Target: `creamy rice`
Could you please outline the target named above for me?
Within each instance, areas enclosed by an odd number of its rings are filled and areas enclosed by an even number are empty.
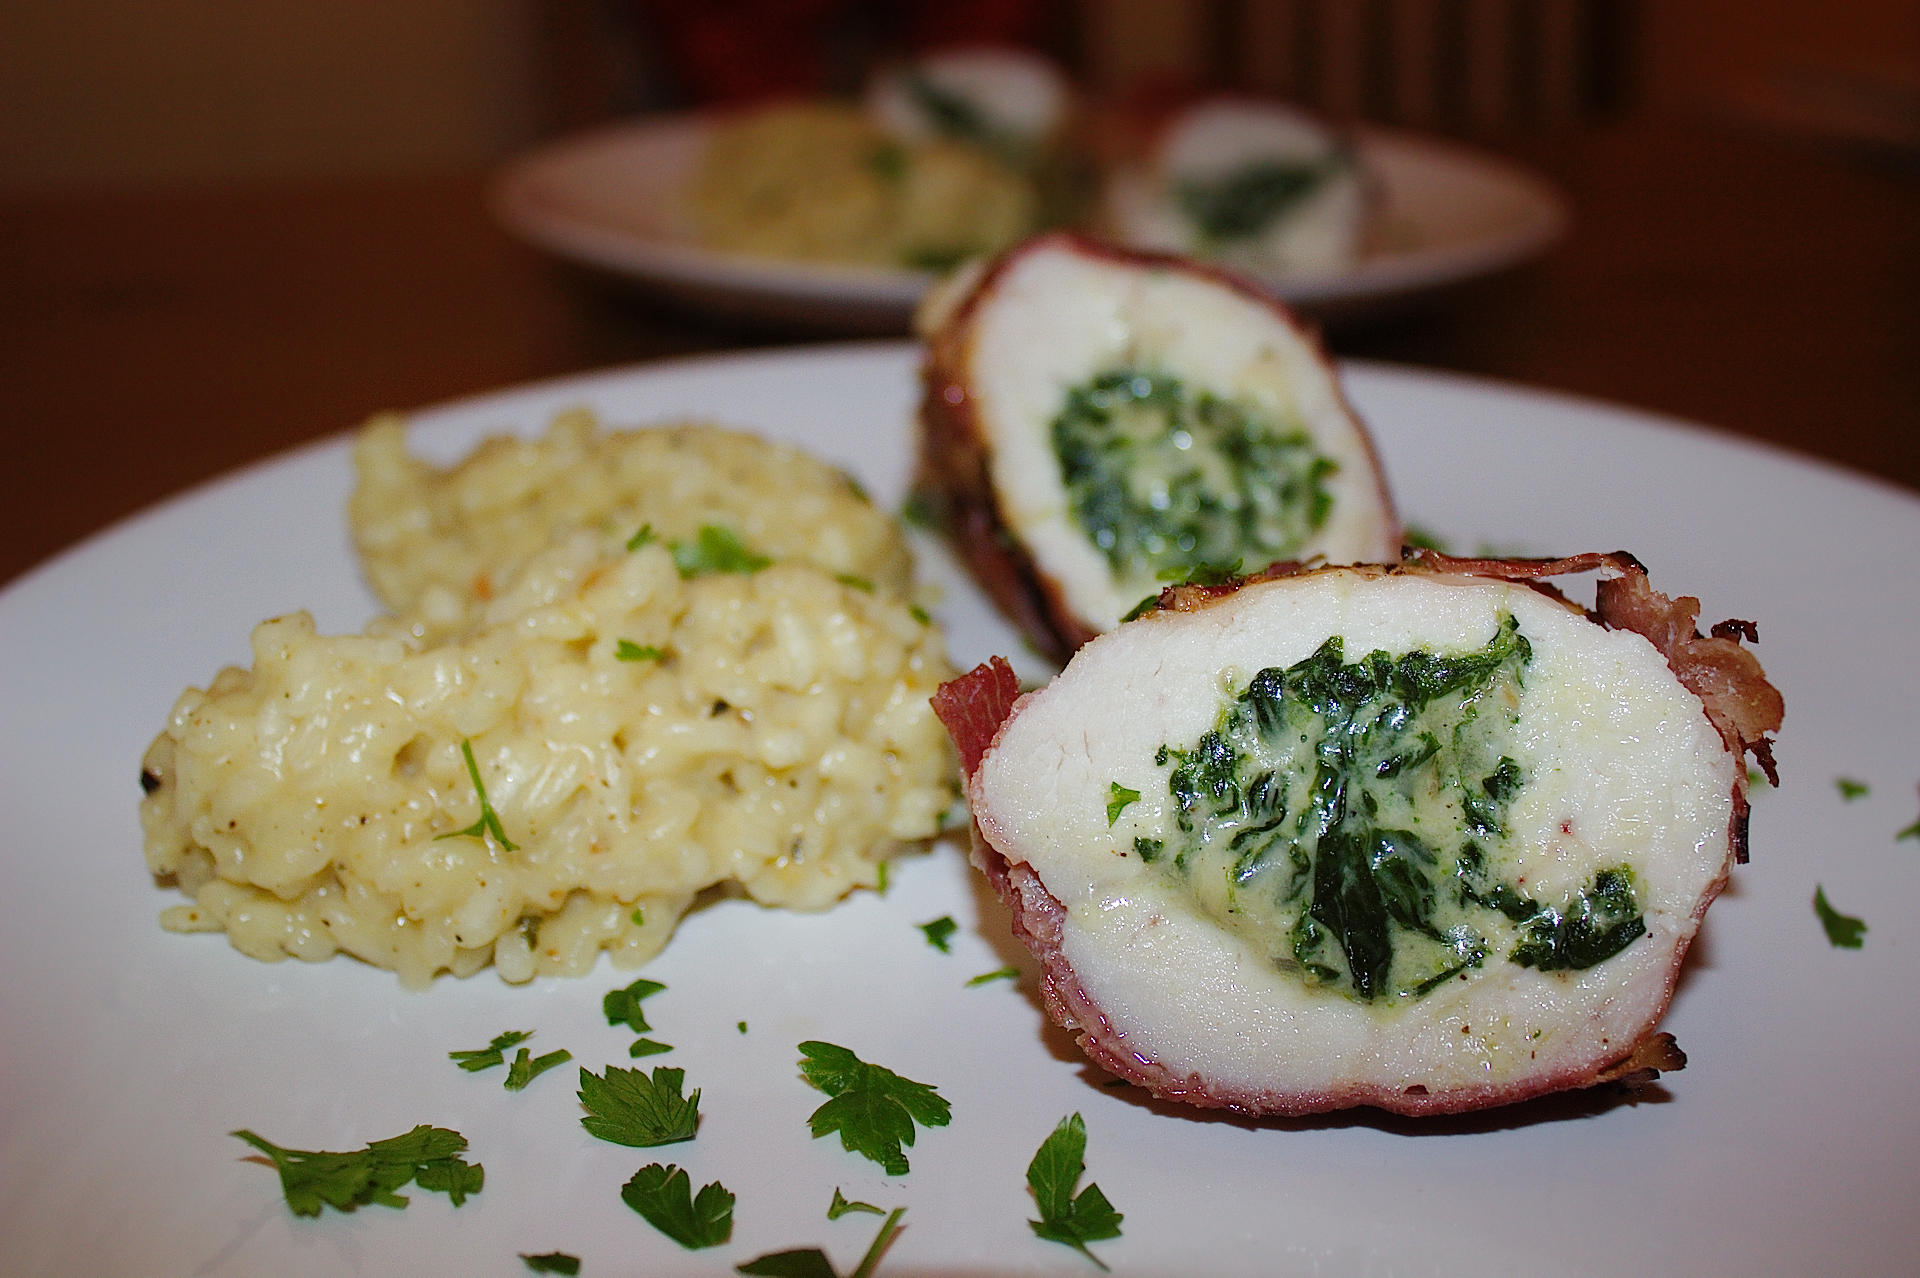
[[[997,253],[1035,228],[1040,198],[1033,182],[982,148],[945,140],[900,140],[853,108],[826,103],[791,103],[749,110],[717,123],[688,193],[687,214],[695,236],[713,249],[781,259],[892,268],[949,266],[967,256]]]
[[[435,634],[460,627],[536,553],[573,529],[589,529],[605,537],[613,554],[645,523],[662,539],[692,539],[705,524],[727,527],[751,548],[773,559],[798,558],[869,583],[882,593],[903,594],[911,588],[911,559],[892,517],[876,508],[847,474],[795,448],[702,423],[602,433],[592,413],[561,413],[540,438],[492,437],[456,467],[440,469],[407,453],[404,418],[388,414],[368,424],[354,449],[358,483],[349,507],[354,536],[369,581],[390,609],[414,612]]]
[[[462,515],[382,541],[370,528],[407,528],[398,503],[369,496],[369,474],[392,479],[400,427],[383,421],[362,440],[357,532],[389,555],[385,591],[450,608],[438,621],[406,608],[355,636],[319,636],[304,612],[264,622],[253,634],[253,667],[223,669],[207,689],[186,691],[142,763],[147,864],[193,899],[162,916],[172,931],[221,931],[253,957],[323,959],[343,949],[420,987],[444,971],[466,976],[491,962],[506,981],[587,971],[602,948],[627,967],[653,956],[700,892],[731,883],[762,904],[815,909],[877,879],[886,857],[933,833],[954,796],[951,752],[927,699],[949,671],[937,631],[905,600],[901,573],[876,581],[794,558],[753,571],[680,574],[667,533],[628,551],[624,533],[563,525],[552,544],[531,551],[538,507],[575,490],[628,523],[672,530],[714,518],[703,489],[662,461],[658,496],[625,490],[618,475],[564,477],[536,488],[500,458],[521,454],[540,475],[555,435],[577,444],[576,425],[563,424],[540,445],[487,444],[466,468],[439,477],[436,500]],[[878,574],[906,552],[868,536],[872,509],[829,467],[807,463],[866,514],[845,520],[824,512],[823,489],[795,483],[791,451],[748,444],[743,437],[682,426],[626,446],[664,458],[762,451],[733,475],[767,504],[820,498],[812,550],[834,539],[866,551],[840,560]],[[466,834],[484,814],[461,747],[468,744],[499,831]],[[486,597],[456,587],[477,571],[491,582]]]

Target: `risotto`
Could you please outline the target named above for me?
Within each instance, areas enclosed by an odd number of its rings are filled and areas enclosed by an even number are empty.
[[[233,946],[260,959],[353,954],[421,987],[442,971],[466,976],[491,962],[505,981],[585,972],[604,948],[624,967],[651,958],[702,891],[729,883],[763,904],[812,909],[877,880],[887,857],[935,832],[954,795],[951,754],[927,698],[950,673],[937,630],[905,598],[905,553],[887,521],[832,469],[776,448],[696,426],[626,433],[586,446],[586,424],[570,418],[537,444],[488,443],[464,466],[426,482],[411,504],[393,497],[405,460],[398,422],[378,422],[361,441],[355,527],[380,590],[398,609],[357,636],[320,636],[304,612],[264,622],[253,634],[253,661],[182,695],[143,762],[141,811],[149,868],[192,898],[162,915],[172,931],[225,931]],[[546,471],[550,450],[616,448],[656,465],[651,491],[617,465],[596,476]],[[739,524],[723,523],[707,466],[724,454]],[[816,563],[773,533],[782,510],[807,528]],[[535,549],[540,505],[570,512]],[[757,502],[769,523],[757,545],[743,508]]]
[[[749,110],[718,124],[690,186],[687,213],[698,239],[712,248],[749,255],[810,262],[943,270],[968,257],[998,252],[1037,227],[1040,200],[1033,182],[983,148],[943,139],[908,141],[892,137],[854,108],[822,103],[795,103]]]
[[[458,465],[444,470],[407,454],[404,419],[394,414],[374,419],[361,434],[354,453],[358,482],[349,507],[355,541],[369,581],[386,604],[436,633],[459,628],[538,551],[573,529],[602,533],[612,554],[645,523],[663,540],[696,538],[702,526],[725,527],[760,554],[779,560],[797,558],[870,584],[881,594],[904,594],[911,588],[911,560],[892,517],[872,505],[849,475],[797,449],[710,425],[691,424],[602,433],[592,413],[561,413],[541,438],[495,437]]]

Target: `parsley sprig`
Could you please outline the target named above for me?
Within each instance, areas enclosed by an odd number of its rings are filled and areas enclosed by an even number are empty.
[[[667,988],[662,983],[642,978],[623,988],[610,991],[603,997],[603,1011],[610,1025],[625,1025],[636,1032],[644,1035],[652,1029],[645,1016],[641,1005],[643,1000]],[[637,1058],[659,1054],[673,1050],[672,1045],[642,1036],[629,1047],[629,1058]]]
[[[957,923],[949,916],[943,915],[926,923],[915,925],[924,935],[928,944],[944,954],[952,953],[951,939],[958,929]]]
[[[951,1105],[930,1085],[910,1080],[881,1066],[862,1061],[849,1048],[814,1040],[799,1043],[801,1071],[808,1081],[831,1098],[810,1116],[809,1125],[814,1138],[838,1131],[844,1149],[858,1153],[881,1165],[888,1175],[907,1175],[910,1166],[902,1147],[914,1144],[916,1123],[923,1127],[946,1126],[951,1118]]]
[[[683,1069],[661,1066],[655,1067],[650,1076],[641,1070],[607,1066],[603,1077],[581,1067],[579,1099],[589,1113],[580,1120],[588,1132],[603,1140],[632,1147],[652,1147],[694,1139],[697,1130],[700,1089],[694,1089],[690,1095],[682,1096],[685,1075]]]
[[[1123,1215],[1114,1209],[1096,1183],[1075,1194],[1074,1189],[1085,1168],[1086,1127],[1078,1112],[1062,1120],[1042,1143],[1025,1174],[1041,1218],[1027,1222],[1037,1236],[1073,1247],[1104,1271],[1109,1267],[1087,1248],[1091,1242],[1120,1237]]]
[[[503,1084],[506,1090],[520,1091],[541,1074],[571,1060],[571,1053],[565,1049],[560,1049],[536,1058],[532,1057],[529,1047],[519,1047]]]
[[[878,1215],[886,1215],[885,1209],[863,1201],[849,1200],[845,1196],[837,1185],[834,1190],[833,1198],[827,1210],[827,1219],[836,1221],[841,1217],[852,1212],[868,1213]]]
[[[668,545],[678,573],[684,579],[712,573],[753,574],[769,566],[772,560],[751,550],[732,530],[720,525],[702,525],[694,542],[670,541]]]
[[[447,1054],[462,1070],[474,1072],[505,1064],[504,1052],[532,1037],[532,1031],[507,1031],[493,1038],[487,1048],[451,1051]]]
[[[318,1216],[326,1205],[347,1213],[369,1203],[404,1208],[409,1200],[396,1192],[410,1182],[429,1192],[445,1192],[456,1208],[470,1195],[482,1191],[485,1169],[479,1164],[467,1164],[460,1156],[467,1148],[467,1139],[450,1129],[421,1125],[400,1136],[370,1143],[363,1150],[350,1152],[306,1151],[283,1148],[244,1128],[230,1133],[266,1155],[279,1173],[284,1197],[295,1215]]]
[[[1823,886],[1817,885],[1813,901],[1813,908],[1823,927],[1831,945],[1837,948],[1859,949],[1863,947],[1863,938],[1868,928],[1863,919],[1843,914],[1831,906],[1824,894]]]
[[[735,1272],[760,1278],[841,1278],[822,1250],[815,1248],[801,1248],[764,1255],[737,1267]],[[881,1225],[872,1243],[855,1269],[846,1278],[872,1278],[884,1253],[902,1228],[899,1223],[906,1209],[902,1207],[893,1210]]]
[[[518,1253],[529,1272],[568,1275],[577,1275],[580,1271],[580,1259],[568,1253],[557,1251],[537,1254]]]
[[[474,1072],[506,1064],[505,1052],[532,1037],[532,1031],[507,1031],[493,1038],[487,1048],[452,1051],[447,1054],[463,1070]],[[531,1056],[531,1049],[520,1046],[503,1083],[507,1090],[520,1091],[541,1074],[572,1059],[569,1051],[561,1049],[536,1058]]]
[[[489,833],[504,851],[518,851],[518,846],[507,837],[499,818],[491,804],[479,772],[470,741],[463,738],[460,748],[480,804],[480,816],[472,826],[438,835],[436,840],[461,837],[485,838]]]
[[[621,1199],[662,1233],[690,1250],[720,1245],[730,1239],[735,1196],[718,1181],[708,1183],[694,1194],[688,1173],[675,1165],[654,1163],[640,1168],[621,1190]]]

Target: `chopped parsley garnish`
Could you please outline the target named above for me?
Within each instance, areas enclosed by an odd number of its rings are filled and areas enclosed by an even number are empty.
[[[767,1254],[738,1266],[735,1272],[760,1278],[841,1278],[824,1253],[819,1248],[803,1248]],[[873,1278],[883,1255],[900,1230],[899,1221],[906,1209],[902,1207],[893,1210],[881,1225],[873,1241],[857,1266],[845,1278]]]
[[[666,988],[662,983],[642,978],[623,988],[610,991],[603,996],[603,1012],[610,1026],[625,1025],[637,1033],[646,1033],[652,1028],[646,1020],[641,1005],[644,1000]]]
[[[507,1031],[493,1038],[487,1048],[455,1051],[448,1053],[449,1058],[458,1064],[461,1069],[472,1072],[505,1064],[504,1052],[532,1037],[532,1031]]]
[[[1107,822],[1110,828],[1114,825],[1125,808],[1138,801],[1141,796],[1140,791],[1122,786],[1117,781],[1110,783],[1108,802],[1106,806]]]
[[[1866,796],[1871,792],[1868,783],[1846,777],[1835,777],[1835,785],[1842,799],[1846,801],[1850,801]]]
[[[645,927],[645,922],[644,911],[642,907],[636,905],[630,916],[631,922],[637,927]]]
[[[958,929],[956,922],[949,916],[943,916],[917,926],[924,935],[928,944],[943,953],[951,953],[951,939]]]
[[[705,1185],[695,1195],[688,1174],[677,1166],[654,1163],[640,1168],[621,1189],[621,1199],[659,1231],[689,1250],[721,1245],[730,1239],[735,1196],[718,1181]]]
[[[629,552],[637,550],[653,542],[657,539],[650,523],[641,526],[625,543],[625,547]]]
[[[1920,840],[1920,820],[1919,820],[1895,833],[1894,840],[1895,842],[1911,839]]]
[[[843,1148],[879,1163],[890,1176],[906,1175],[910,1167],[902,1149],[915,1143],[915,1123],[923,1127],[946,1126],[950,1120],[951,1106],[932,1086],[903,1077],[883,1067],[865,1062],[846,1048],[816,1040],[799,1043],[801,1072],[808,1082],[832,1098],[812,1113],[808,1123],[815,1139],[838,1131]]]
[[[701,527],[695,541],[691,543],[673,541],[668,544],[677,569],[682,578],[718,573],[751,575],[769,566],[772,560],[749,549],[733,531],[723,526],[708,524]]]
[[[909,615],[922,626],[932,625],[932,616],[925,608],[918,604],[908,604]]]
[[[1108,1266],[1089,1250],[1088,1243],[1120,1237],[1123,1215],[1114,1209],[1096,1183],[1075,1194],[1075,1187],[1085,1169],[1086,1128],[1080,1113],[1075,1113],[1062,1120],[1040,1146],[1027,1170],[1026,1177],[1041,1218],[1027,1222],[1038,1237],[1074,1247],[1104,1271]]]
[[[1226,573],[1244,560],[1263,564],[1295,555],[1325,522],[1334,502],[1326,481],[1339,469],[1296,422],[1250,400],[1232,399],[1194,387],[1168,373],[1121,367],[1068,390],[1049,428],[1072,516],[1092,546],[1103,555],[1119,584],[1144,583],[1165,574],[1176,581]]]
[[[672,1046],[663,1042],[647,1037],[640,1037],[628,1049],[630,1058],[641,1058],[665,1053],[674,1050]]]
[[[971,978],[965,983],[968,988],[976,987],[1003,980],[1017,980],[1020,974],[1019,968],[1015,966],[1008,966],[979,974]]]
[[[491,804],[479,772],[470,741],[464,738],[461,743],[461,751],[480,804],[480,818],[472,825],[460,830],[447,832],[436,836],[436,840],[460,837],[486,838],[489,833],[504,851],[517,851],[519,847],[507,838],[498,816]]]
[[[618,660],[634,662],[664,660],[665,654],[662,649],[653,645],[639,645],[630,640],[622,638],[617,641],[615,656]]]
[[[482,1191],[485,1169],[479,1164],[467,1164],[460,1156],[467,1148],[466,1138],[450,1130],[421,1124],[404,1135],[371,1143],[359,1152],[302,1151],[282,1148],[245,1129],[230,1133],[266,1155],[279,1173],[284,1197],[295,1215],[318,1216],[326,1205],[344,1212],[371,1203],[404,1209],[409,1200],[395,1192],[411,1182],[428,1191],[446,1193],[454,1206],[462,1206],[467,1196]]]
[[[1823,887],[1817,885],[1813,901],[1813,908],[1822,925],[1830,944],[1837,948],[1859,949],[1863,947],[1863,938],[1868,929],[1863,919],[1843,914],[1832,907],[1825,896]]]
[[[503,1083],[506,1090],[521,1091],[535,1078],[547,1071],[571,1060],[571,1053],[563,1048],[534,1059],[529,1048],[520,1047]]]
[[[851,588],[870,594],[874,593],[875,587],[872,581],[864,577],[849,573],[839,573],[835,575],[836,581]]]
[[[848,1200],[836,1185],[832,1201],[827,1210],[827,1219],[837,1220],[844,1215],[853,1212],[860,1212],[878,1215],[886,1215],[886,1210],[877,1206],[861,1201]]]
[[[538,1254],[518,1253],[528,1270],[537,1273],[576,1275],[580,1273],[581,1263],[578,1257],[560,1251]]]
[[[917,487],[908,492],[898,512],[899,521],[909,526],[931,531],[938,531],[942,525],[941,511],[942,507],[940,499],[930,490]]]
[[[590,1113],[580,1121],[587,1131],[603,1140],[632,1147],[652,1147],[694,1139],[697,1130],[700,1089],[683,1098],[684,1069],[655,1066],[650,1077],[641,1070],[607,1066],[603,1077],[581,1068],[579,1100]]]

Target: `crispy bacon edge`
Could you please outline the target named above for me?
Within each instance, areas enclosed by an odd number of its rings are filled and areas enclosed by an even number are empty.
[[[1310,1114],[1366,1103],[1407,1115],[1455,1113],[1527,1099],[1556,1090],[1607,1083],[1637,1089],[1686,1066],[1687,1058],[1670,1033],[1652,1032],[1617,1059],[1580,1078],[1556,1078],[1508,1089],[1464,1089],[1432,1096],[1423,1089],[1394,1096],[1373,1092],[1249,1096],[1213,1088],[1199,1076],[1178,1076],[1150,1057],[1133,1052],[1080,982],[1061,950],[1066,910],[1029,866],[1000,854],[976,813],[971,832],[971,861],[1010,909],[1013,932],[1042,965],[1042,1005],[1055,1022],[1073,1033],[1089,1060],[1164,1099],[1252,1114]],[[1628,552],[1597,552],[1556,559],[1469,559],[1409,548],[1401,565],[1346,567],[1338,571],[1464,575],[1522,582],[1573,608],[1547,578],[1599,570],[1595,608],[1585,614],[1597,624],[1642,634],[1661,653],[1682,683],[1700,699],[1707,717],[1737,760],[1752,754],[1772,785],[1779,784],[1767,732],[1777,731],[1784,719],[1784,700],[1740,641],[1758,642],[1757,626],[1737,619],[1719,623],[1704,637],[1695,628],[1700,600],[1689,596],[1673,599],[1650,588],[1644,565]],[[996,656],[938,688],[931,703],[957,748],[968,781],[1024,699],[1007,660]],[[1281,562],[1249,577],[1218,585],[1180,585],[1163,590],[1154,610],[1198,611],[1250,584],[1327,569]],[[1730,842],[1736,860],[1747,861],[1747,779],[1742,766],[1734,782]],[[1723,873],[1695,914],[1701,914],[1726,880]]]

